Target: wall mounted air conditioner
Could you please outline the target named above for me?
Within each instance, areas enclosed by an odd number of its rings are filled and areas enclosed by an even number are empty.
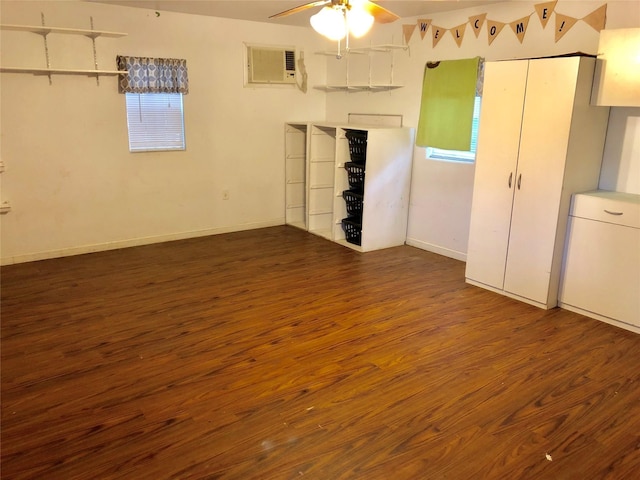
[[[252,84],[296,84],[295,59],[295,48],[253,46],[247,45],[247,83]]]

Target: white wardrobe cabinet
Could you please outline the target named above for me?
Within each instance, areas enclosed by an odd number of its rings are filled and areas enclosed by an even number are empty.
[[[571,194],[597,188],[608,118],[608,108],[589,106],[595,58],[574,56],[486,63],[477,152],[466,270],[466,282],[545,308],[557,307],[558,290],[564,243]]]
[[[404,244],[406,235],[414,130],[410,128],[330,123],[311,123],[299,122],[285,124],[286,190],[286,223],[305,229],[314,234],[359,251],[370,251]],[[351,130],[366,133],[367,141],[362,204],[361,237],[359,245],[347,241],[341,220],[348,217],[343,191],[350,189],[345,164],[351,160],[347,133]],[[304,182],[299,181],[304,171]]]

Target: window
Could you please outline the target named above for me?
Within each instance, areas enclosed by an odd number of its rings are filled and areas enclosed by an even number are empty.
[[[475,160],[478,136],[479,119],[481,103],[481,96],[476,96],[475,98],[472,124],[471,147],[469,151],[461,151],[440,149],[431,147],[426,147],[426,158],[431,159],[450,161],[465,162],[473,163]]]
[[[125,93],[129,142],[129,151],[134,152],[172,150],[185,150],[185,144],[182,93]]]
[[[137,57],[118,55],[116,59],[118,70],[128,72],[119,78],[118,87],[119,93],[125,94],[129,143],[130,152],[173,150],[185,150],[185,146],[182,95],[188,94],[188,71],[185,59]]]

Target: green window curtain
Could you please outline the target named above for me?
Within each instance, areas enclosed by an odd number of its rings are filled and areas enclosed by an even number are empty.
[[[119,93],[178,93],[187,94],[189,90],[187,65],[185,59],[172,59],[122,56],[118,55],[116,59],[119,70],[127,70],[129,74],[120,76],[119,85]]]
[[[463,151],[469,151],[471,146],[472,121],[476,91],[479,75],[480,57],[469,59],[442,61],[434,64],[428,63],[424,71],[422,98],[416,140],[417,146]]]

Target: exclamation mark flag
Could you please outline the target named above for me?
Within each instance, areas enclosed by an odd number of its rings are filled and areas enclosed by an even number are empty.
[[[574,26],[578,19],[568,16],[560,14],[556,12],[556,22],[555,41],[556,43]]]

